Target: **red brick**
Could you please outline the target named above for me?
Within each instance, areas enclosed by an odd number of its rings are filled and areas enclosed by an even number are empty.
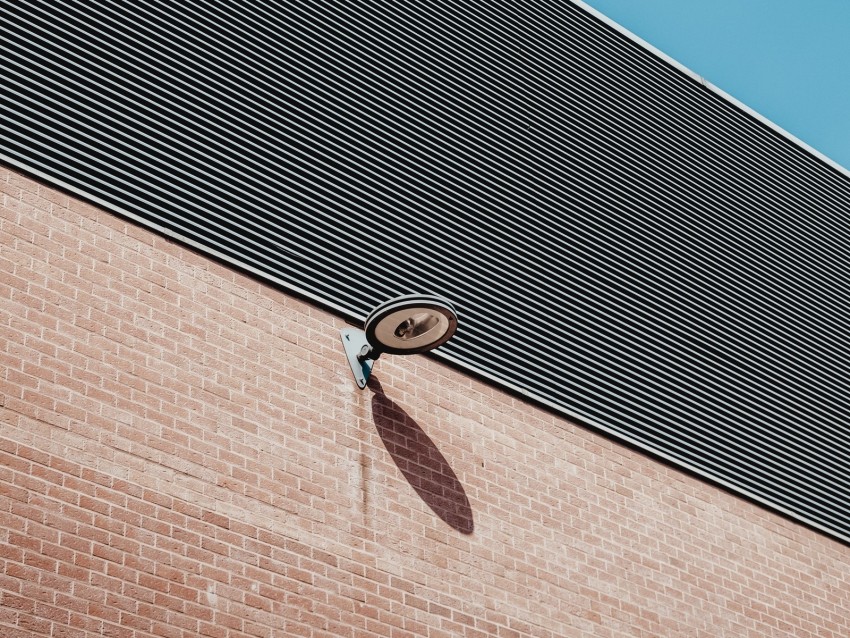
[[[506,636],[645,635],[850,636],[850,553],[847,547],[424,357],[387,358],[376,371],[387,400],[355,390],[337,341],[342,320],[175,243],[9,170],[0,187],[21,200],[3,212],[0,266],[0,393],[0,558],[0,624],[14,634],[87,638],[92,635],[239,638],[251,636]],[[372,413],[373,403],[395,422],[379,429]],[[404,427],[412,421],[429,440]]]

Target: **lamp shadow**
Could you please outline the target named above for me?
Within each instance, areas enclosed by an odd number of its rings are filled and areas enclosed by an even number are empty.
[[[411,417],[397,404],[385,395],[381,384],[373,375],[368,382],[368,387],[373,391],[372,412],[375,425],[385,447],[408,482],[433,512],[454,529],[464,534],[471,534],[474,528],[473,515],[469,500],[458,478],[434,443]]]

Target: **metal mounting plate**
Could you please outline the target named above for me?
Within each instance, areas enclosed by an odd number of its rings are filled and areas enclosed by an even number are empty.
[[[364,388],[371,373],[374,363],[374,359],[366,359],[361,362],[358,358],[364,346],[370,346],[363,330],[346,328],[339,331],[350,366],[356,382],[360,389]]]

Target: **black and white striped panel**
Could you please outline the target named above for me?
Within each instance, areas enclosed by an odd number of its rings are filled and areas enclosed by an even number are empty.
[[[462,313],[461,328],[442,356],[850,541],[848,424],[847,218],[850,178],[597,18],[569,2],[288,3],[245,0],[203,1],[18,0],[0,5],[3,80],[0,146],[5,159],[350,315],[362,318],[377,303],[393,295],[429,290],[450,297]]]

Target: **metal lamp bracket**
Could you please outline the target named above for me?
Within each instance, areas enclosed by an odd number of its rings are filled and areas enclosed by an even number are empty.
[[[357,384],[361,390],[365,387],[372,370],[375,361],[380,355],[380,351],[375,350],[368,342],[364,330],[346,328],[341,330],[340,333],[349,364]]]

